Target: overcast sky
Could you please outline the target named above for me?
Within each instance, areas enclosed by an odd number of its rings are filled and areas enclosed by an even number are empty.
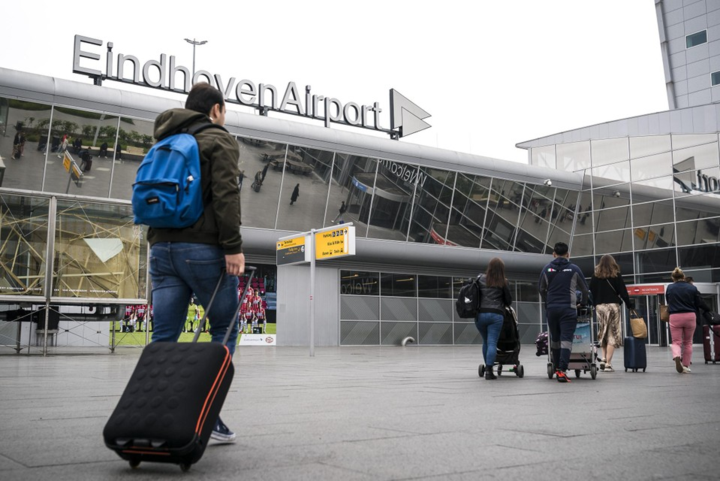
[[[314,93],[363,104],[379,103],[389,114],[389,88],[394,88],[429,113],[431,128],[400,140],[519,162],[527,162],[526,151],[515,148],[516,143],[575,128],[668,109],[654,0],[454,1],[399,0],[327,1],[265,1],[158,2],[127,0],[120,2],[34,0],[8,3],[3,8],[3,41],[0,66],[88,83],[89,78],[72,73],[73,37],[77,34],[114,42],[114,52],[137,56],[143,62],[159,58],[161,53],[176,56],[179,64],[192,67],[192,47],[182,39],[186,37],[209,41],[197,49],[197,68],[230,77],[275,85],[282,91],[290,80],[301,89],[310,84]],[[103,85],[159,95],[157,90],[129,87],[109,80]],[[274,117],[293,120],[297,117],[270,113]]]

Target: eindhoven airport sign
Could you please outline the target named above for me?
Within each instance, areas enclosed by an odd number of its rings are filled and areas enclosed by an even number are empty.
[[[142,64],[136,56],[113,52],[113,42],[107,42],[104,71],[81,65],[81,59],[96,62],[101,61],[101,54],[82,49],[90,49],[89,45],[103,47],[104,41],[75,34],[72,72],[90,76],[98,86],[104,80],[111,80],[180,93],[188,94],[192,85],[200,81],[206,81],[221,90],[227,102],[254,108],[264,115],[271,111],[323,121],[327,128],[332,122],[387,133],[395,140],[431,127],[423,119],[430,117],[428,113],[410,101],[394,89],[390,89],[390,129],[381,126],[380,114],[383,110],[378,102],[361,105],[355,102],[342,102],[336,98],[314,94],[308,84],[301,93],[295,82],[290,81],[282,92],[273,85],[231,77],[225,82],[220,74],[214,74],[205,70],[196,70],[193,75],[186,67],[176,64],[176,58],[172,55],[161,54],[159,60],[149,60]]]

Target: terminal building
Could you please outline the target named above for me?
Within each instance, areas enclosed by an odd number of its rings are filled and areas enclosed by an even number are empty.
[[[529,152],[526,165],[278,118],[239,112],[229,104],[226,125],[240,147],[242,233],[247,263],[256,266],[277,331],[277,345],[309,345],[308,265],[276,266],[276,240],[294,233],[351,222],[356,227],[356,256],[317,263],[315,299],[315,346],[392,345],[409,336],[422,346],[481,343],[475,324],[454,314],[454,299],[462,283],[482,271],[493,256],[504,259],[519,319],[522,343],[532,343],[543,325],[543,308],[535,285],[556,241],[569,243],[572,258],[589,278],[600,255],[614,255],[643,315],[650,321],[648,344],[666,344],[668,333],[655,314],[671,270],[680,265],[715,307],[720,293],[720,155],[718,151],[720,107],[716,104],[720,80],[720,50],[720,3],[704,1],[655,1],[671,110],[576,129],[516,144]],[[36,342],[35,325],[14,321],[18,315],[48,307],[60,321],[53,343],[60,345],[107,345],[110,320],[118,320],[125,305],[151,304],[144,228],[133,225],[130,198],[136,169],[153,141],[153,120],[163,110],[184,106],[181,96],[176,100],[0,68],[0,311],[0,346],[16,347]],[[82,144],[67,146],[79,165],[68,165],[59,153],[64,135]],[[26,139],[22,155],[15,158],[13,144],[19,130]],[[289,199],[297,186],[300,196],[292,205]],[[82,151],[88,151],[92,162],[82,162]]]

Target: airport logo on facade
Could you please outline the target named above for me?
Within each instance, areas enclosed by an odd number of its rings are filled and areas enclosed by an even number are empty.
[[[353,102],[344,103],[336,98],[313,94],[309,85],[305,86],[304,93],[300,92],[295,82],[289,81],[282,94],[275,86],[232,77],[225,82],[220,75],[203,70],[196,70],[193,75],[186,67],[176,64],[176,58],[172,55],[161,54],[159,60],[149,60],[142,64],[136,56],[113,52],[113,43],[108,41],[104,71],[80,65],[81,59],[100,61],[102,55],[84,50],[87,44],[103,47],[104,41],[75,34],[74,41],[73,72],[91,77],[98,86],[104,80],[111,80],[180,93],[187,94],[195,82],[206,81],[222,91],[227,102],[254,108],[264,115],[271,111],[323,121],[327,128],[333,123],[357,127],[387,133],[395,140],[431,127],[423,120],[431,116],[394,89],[390,89],[390,128],[381,127],[380,114],[383,110],[378,102],[363,105]],[[178,74],[181,74],[182,82],[177,84]]]

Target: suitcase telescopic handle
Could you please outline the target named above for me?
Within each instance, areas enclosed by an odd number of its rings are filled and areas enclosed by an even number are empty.
[[[229,338],[235,323],[239,321],[238,318],[242,303],[242,299],[244,299],[250,286],[257,267],[245,265],[245,273],[249,272],[250,274],[249,278],[244,288],[242,296],[239,299],[238,305],[235,311],[233,321],[230,323],[223,341],[223,345],[227,344]],[[221,286],[226,275],[226,271],[223,269],[207,307],[204,311],[203,316],[195,332],[194,337],[192,342],[197,342],[203,327],[206,321],[208,313]]]

